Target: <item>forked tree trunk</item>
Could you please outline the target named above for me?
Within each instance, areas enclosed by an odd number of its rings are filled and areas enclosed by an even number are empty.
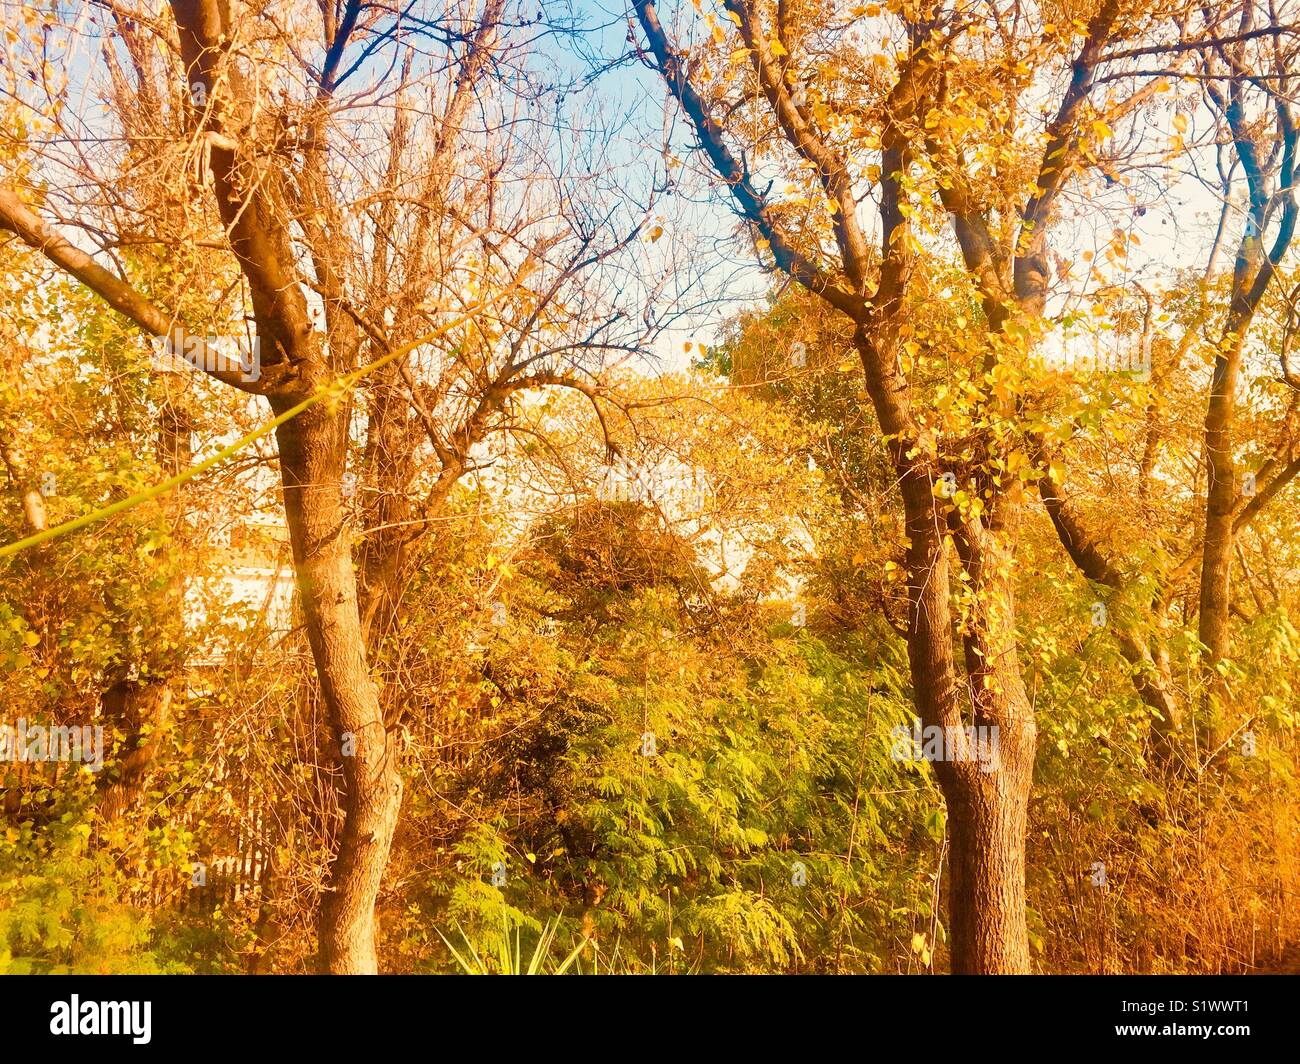
[[[1025,838],[1036,743],[1036,725],[1023,685],[1015,642],[1011,562],[1007,530],[982,530],[965,552],[965,563],[978,590],[965,647],[967,692],[961,691],[950,605],[950,571],[956,555],[934,495],[934,470],[927,471],[909,460],[910,441],[892,433],[890,448],[900,479],[907,523],[909,599],[908,652],[916,705],[923,725],[960,730],[968,723],[998,730],[998,755],[994,770],[985,771],[978,760],[936,762],[933,766],[945,798],[951,843],[948,906],[951,971],[955,974],[1022,974],[1031,971],[1025,908]],[[867,376],[879,409],[896,418],[886,384]]]
[[[286,513],[306,625],[322,694],[343,772],[343,823],[320,912],[318,967],[323,972],[338,974],[371,974],[376,973],[375,908],[400,809],[402,789],[396,744],[387,733],[376,691],[370,677],[359,614],[349,528],[341,485],[346,443],[346,412],[319,403],[277,429]]]
[[[1027,933],[1025,848],[1028,803],[1032,787],[1037,733],[1033,710],[1023,684],[1015,631],[1014,558],[1010,545],[1015,538],[1021,504],[1018,492],[996,499],[988,527],[976,516],[957,528],[959,547],[974,598],[963,636],[965,671],[970,709],[968,720],[990,738],[989,746],[968,751],[967,760],[943,763],[938,774],[948,802],[951,846],[950,881],[951,970],[955,974],[1024,974],[1031,971]]]
[[[966,760],[934,762],[933,766],[946,802],[950,840],[948,914],[952,974],[1024,974],[1031,971],[1026,918],[1025,840],[1036,743],[1036,726],[1020,678],[1019,665],[1004,625],[1012,613],[1007,599],[1005,619],[980,601],[974,622],[984,633],[978,654],[967,653],[967,680],[971,689],[971,712],[965,715],[953,655],[947,603],[950,552],[931,534],[929,566],[919,563],[912,576],[913,600],[908,642],[916,700],[923,724],[961,731],[968,722],[980,728],[996,728],[996,758],[983,763],[978,749],[968,749]],[[995,582],[1008,595],[1009,576]]]

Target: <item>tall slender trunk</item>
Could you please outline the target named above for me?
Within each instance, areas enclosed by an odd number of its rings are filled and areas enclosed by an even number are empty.
[[[341,487],[346,447],[347,411],[319,403],[277,429],[286,513],[306,625],[322,695],[334,738],[339,745],[343,777],[343,824],[320,913],[318,967],[323,973],[370,974],[376,973],[375,908],[400,809],[402,788],[396,743],[386,730],[377,693],[370,678],[359,613],[348,520]]]
[[[389,365],[380,370],[370,389],[371,406],[364,466],[368,474],[362,508],[369,531],[358,552],[363,633],[373,657],[395,621],[402,589],[407,540],[411,532],[410,487],[416,472],[415,456],[418,443],[408,416],[409,401],[397,390],[398,367]]]
[[[1211,746],[1217,745],[1213,737],[1219,703],[1226,694],[1226,685],[1216,667],[1229,654],[1231,590],[1230,586],[1234,539],[1233,526],[1236,489],[1231,433],[1242,348],[1242,322],[1225,349],[1216,357],[1205,423],[1205,438],[1208,478],[1205,517],[1205,527],[1199,598],[1198,637],[1205,648],[1203,663],[1206,696],[1211,728]]]

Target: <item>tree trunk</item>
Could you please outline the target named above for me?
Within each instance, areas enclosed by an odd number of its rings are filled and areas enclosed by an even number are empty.
[[[1216,744],[1216,723],[1227,687],[1216,667],[1229,653],[1231,588],[1230,583],[1234,539],[1233,526],[1236,487],[1231,435],[1241,354],[1242,338],[1238,331],[1226,349],[1216,357],[1205,423],[1205,439],[1208,476],[1204,540],[1199,598],[1198,637],[1204,646],[1203,673],[1212,747]]]
[[[1013,524],[1023,504],[1020,499],[1000,499],[994,527],[986,529],[977,522],[951,530],[935,488],[941,476],[936,457],[924,454],[916,438],[892,331],[863,323],[854,339],[862,358],[868,387],[898,478],[906,517],[909,602],[907,645],[916,709],[923,725],[961,734],[966,724],[998,730],[998,763],[990,772],[976,760],[935,762],[933,766],[946,801],[952,843],[949,891],[950,964],[953,973],[1017,974],[1030,972],[1025,905],[1025,834],[1036,744],[1036,725],[1023,685],[1016,648],[1012,567]],[[975,595],[966,644],[966,696],[960,691],[950,599],[953,545],[959,542]]]
[[[1028,974],[1031,970],[1026,919],[1025,842],[1036,747],[1036,722],[1022,679],[1015,628],[1014,555],[1012,548],[1023,504],[1020,493],[1013,492],[995,499],[987,527],[978,515],[952,521],[954,539],[969,578],[974,602],[962,636],[971,721],[983,736],[996,735],[996,747],[968,751],[968,759],[943,763],[938,774],[948,802],[951,844],[950,891],[951,970],[955,974]]]
[[[370,387],[370,412],[364,468],[369,474],[361,509],[370,532],[358,550],[363,633],[371,656],[375,655],[396,619],[402,587],[412,513],[409,490],[416,473],[415,455],[418,447],[407,412],[409,402],[397,391],[398,368],[391,364],[380,370]]]
[[[347,411],[322,402],[280,426],[277,431],[286,512],[306,626],[324,703],[342,764],[343,824],[320,913],[318,968],[333,974],[374,974],[377,970],[374,911],[400,809],[402,790],[396,743],[387,733],[375,687],[370,678],[359,614],[349,526],[341,486],[347,439]]]
[[[1026,919],[1025,854],[1029,776],[1007,770],[1007,750],[1002,750],[1003,767],[996,773],[980,774],[945,788],[949,815],[950,850],[949,869],[950,966],[952,974],[1028,974],[1031,970]]]
[[[100,803],[100,811],[106,820],[116,820],[137,806],[148,787],[154,766],[171,722],[172,689],[167,680],[134,681],[123,679],[108,687],[101,699],[105,722],[124,733],[125,740],[116,775],[104,789]]]
[[[964,736],[966,723],[995,732],[997,757],[983,764],[980,750],[967,748],[965,759],[936,761],[932,764],[945,798],[951,840],[948,909],[952,974],[1025,974],[1031,972],[1026,919],[1025,840],[1036,743],[1036,724],[1022,684],[1011,624],[1010,571],[982,579],[978,554],[967,562],[973,581],[985,585],[977,598],[966,655],[971,714],[964,716],[958,688],[948,605],[950,552],[937,532],[922,533],[915,522],[910,527],[913,594],[908,643],[913,683],[923,725],[944,728],[944,733]],[[915,549],[922,536],[930,541],[919,554]]]

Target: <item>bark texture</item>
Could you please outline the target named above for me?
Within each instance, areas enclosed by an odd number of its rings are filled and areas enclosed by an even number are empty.
[[[376,690],[369,674],[359,612],[347,513],[340,487],[346,443],[346,416],[322,403],[282,425],[277,432],[285,503],[299,590],[320,685],[343,770],[343,823],[321,908],[318,965],[322,973],[371,974],[377,972],[374,911],[400,809],[402,785],[395,742],[386,729]]]

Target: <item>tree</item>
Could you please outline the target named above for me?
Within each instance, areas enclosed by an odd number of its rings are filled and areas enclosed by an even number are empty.
[[[650,62],[685,113],[714,178],[727,190],[763,261],[821,298],[851,324],[875,417],[890,456],[905,516],[906,634],[917,710],[926,726],[995,725],[1001,736],[1002,765],[998,773],[981,773],[968,762],[935,765],[949,808],[952,835],[951,922],[953,971],[1014,972],[1029,968],[1024,917],[1024,833],[1037,730],[1018,661],[1013,571],[1026,485],[1041,479],[1050,460],[1030,367],[1051,322],[1057,283],[1069,270],[1054,261],[1050,238],[1066,197],[1087,171],[1110,172],[1103,145],[1118,122],[1168,87],[1141,63],[1211,49],[1213,40],[1185,32],[1182,13],[1105,0],[1076,13],[902,2],[861,7],[726,0],[723,17],[702,15],[712,39],[686,53],[672,42],[653,2],[634,4]],[[922,322],[923,292],[936,293],[955,256],[977,309],[936,328]],[[861,207],[865,200],[876,206],[875,226]]]
[[[1297,378],[1288,365],[1289,317],[1284,305],[1266,307],[1296,229],[1294,187],[1297,141],[1289,95],[1295,60],[1295,28],[1287,11],[1246,2],[1236,12],[1197,10],[1175,27],[1179,37],[1164,74],[1184,74],[1197,85],[1174,116],[1173,157],[1212,157],[1219,176],[1220,218],[1206,247],[1204,271],[1190,284],[1190,310],[1179,317],[1183,331],[1176,343],[1161,342],[1153,335],[1180,297],[1177,286],[1155,296],[1140,286],[1129,286],[1141,325],[1136,340],[1152,377],[1151,392],[1168,391],[1177,377],[1196,377],[1197,355],[1212,368],[1204,380],[1204,413],[1200,453],[1189,456],[1197,491],[1165,489],[1178,498],[1171,512],[1159,512],[1150,501],[1162,483],[1185,484],[1185,474],[1168,458],[1156,400],[1147,401],[1140,451],[1126,458],[1144,522],[1157,522],[1153,538],[1168,561],[1154,564],[1103,535],[1082,491],[1068,492],[1061,481],[1067,448],[1051,448],[1039,491],[1062,544],[1083,575],[1113,595],[1138,586],[1114,628],[1119,647],[1132,666],[1133,685],[1153,713],[1153,753],[1157,768],[1193,774],[1222,752],[1232,732],[1228,730],[1232,581],[1237,538],[1300,471],[1294,452]],[[1258,331],[1267,316],[1288,322],[1262,342],[1280,346],[1279,373],[1261,425],[1244,426],[1238,412],[1243,370],[1261,382],[1266,370],[1249,366],[1252,327]],[[1195,606],[1201,697],[1184,698],[1175,688],[1171,673],[1174,599],[1188,594],[1188,579],[1197,580]],[[1265,455],[1244,478],[1238,476],[1241,451],[1251,436]],[[1235,234],[1236,248],[1229,277],[1219,277],[1219,265]],[[1201,735],[1195,740],[1187,734],[1188,710],[1200,708]],[[1187,145],[1188,113],[1200,118],[1204,133]],[[1244,210],[1237,206],[1238,171],[1246,193]]]
[[[98,70],[112,107],[106,124],[134,149],[123,157],[83,151],[90,137],[61,104],[69,69],[32,92],[53,133],[32,175],[0,187],[0,224],[152,336],[161,338],[223,383],[265,399],[274,413],[284,505],[308,638],[341,769],[342,822],[320,915],[320,968],[336,973],[376,970],[373,912],[401,803],[402,779],[394,729],[372,675],[367,628],[382,634],[415,537],[455,482],[474,466],[473,450],[507,413],[517,392],[562,384],[599,397],[598,363],[606,351],[627,349],[652,323],[629,310],[636,286],[600,288],[580,275],[636,246],[645,215],[626,199],[600,209],[568,187],[551,139],[563,136],[565,79],[527,64],[529,36],[562,31],[494,0],[455,6],[431,19],[410,19],[359,3],[302,6],[288,25],[222,0],[177,0],[163,19],[111,4],[100,17],[111,27]],[[253,346],[235,358],[205,331],[87,252],[40,216],[63,196],[57,175],[78,172],[90,194],[59,213],[107,247],[144,244],[162,247],[180,274],[192,269],[198,248],[216,249],[235,271],[232,286],[212,293],[237,321],[250,320]],[[371,380],[364,482],[371,488],[358,588],[351,502],[344,483],[353,430],[351,385]],[[423,435],[440,463],[423,505],[413,509],[407,495],[421,487],[412,453]],[[588,151],[586,184],[599,187],[602,159]],[[375,134],[389,151],[359,156],[354,146]],[[420,381],[434,361],[444,368]]]

